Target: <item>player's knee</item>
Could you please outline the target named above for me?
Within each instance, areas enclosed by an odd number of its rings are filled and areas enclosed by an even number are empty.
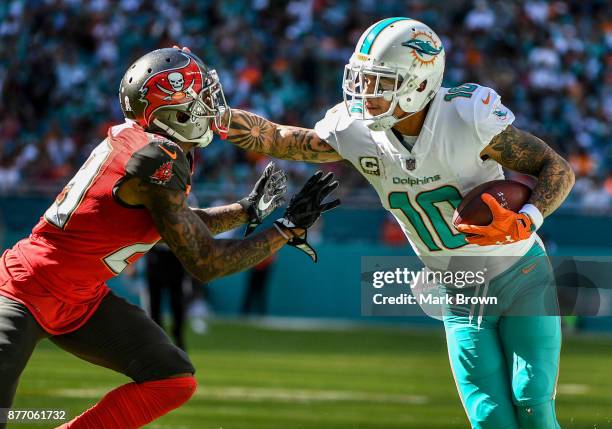
[[[519,423],[521,429],[557,429],[560,427],[557,421],[556,417],[554,401],[548,401],[548,402],[536,405],[518,405],[516,406]]]
[[[195,369],[188,356],[183,350],[173,345],[167,346],[162,350],[159,350],[157,356],[159,360],[159,366],[162,371],[169,376],[186,373],[193,374],[195,373]]]
[[[164,379],[175,376],[177,374],[195,374],[195,369],[189,358],[185,352],[172,344],[156,344],[143,350],[143,359],[138,362],[136,362],[128,375],[137,382],[141,382]]]

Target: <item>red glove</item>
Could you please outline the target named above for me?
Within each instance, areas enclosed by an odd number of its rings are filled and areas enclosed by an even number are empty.
[[[482,246],[508,244],[527,239],[534,232],[536,228],[531,219],[526,213],[516,213],[501,206],[493,196],[485,193],[481,195],[481,199],[488,206],[492,213],[493,220],[489,225],[481,226],[462,224],[457,225],[457,229],[461,232],[467,234],[466,241],[471,244],[476,244]]]

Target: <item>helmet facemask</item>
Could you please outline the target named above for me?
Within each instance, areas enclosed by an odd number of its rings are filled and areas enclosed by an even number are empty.
[[[387,130],[391,128],[399,121],[421,110],[426,103],[422,103],[417,91],[422,82],[417,82],[418,76],[409,70],[404,71],[387,67],[372,67],[363,62],[351,62],[345,66],[343,84],[343,92],[345,104],[350,115],[361,120],[367,120],[369,128],[375,131]],[[390,103],[389,107],[385,112],[375,115],[370,114],[365,106],[365,101],[370,98],[382,98]],[[394,114],[398,105],[406,114],[397,119]],[[375,83],[366,86],[366,81]]]
[[[209,69],[206,84],[198,94],[191,88],[186,88],[185,92],[193,101],[187,104],[173,105],[159,108],[154,114],[151,122],[170,137],[185,143],[194,143],[198,147],[205,147],[213,140],[213,127],[221,133],[227,132],[231,118],[231,111],[228,106],[216,71]]]
[[[351,63],[345,65],[343,83],[343,92],[345,104],[348,111],[351,116],[361,120],[367,120],[374,121],[392,116],[398,104],[398,94],[403,85],[403,78],[395,71],[388,68],[379,68],[367,67],[362,63]],[[382,98],[390,104],[386,112],[375,115],[370,114],[365,105],[367,99]]]

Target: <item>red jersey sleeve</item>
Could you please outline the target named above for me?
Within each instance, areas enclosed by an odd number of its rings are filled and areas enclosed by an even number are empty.
[[[137,151],[133,153],[130,159],[126,165],[126,174],[137,177],[146,182],[164,187],[173,190],[178,190],[187,191],[191,184],[190,171],[191,173],[191,167],[187,157],[179,145],[168,140],[157,139],[152,141]]]

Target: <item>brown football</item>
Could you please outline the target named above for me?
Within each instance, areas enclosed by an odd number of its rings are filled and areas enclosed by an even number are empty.
[[[492,220],[492,215],[490,210],[486,204],[482,201],[481,196],[484,193],[490,194],[504,207],[513,211],[518,212],[531,196],[531,189],[526,185],[519,182],[508,180],[496,180],[481,184],[470,191],[463,199],[455,211],[453,217],[453,223],[455,226],[459,224],[464,224],[484,226],[490,224]]]

